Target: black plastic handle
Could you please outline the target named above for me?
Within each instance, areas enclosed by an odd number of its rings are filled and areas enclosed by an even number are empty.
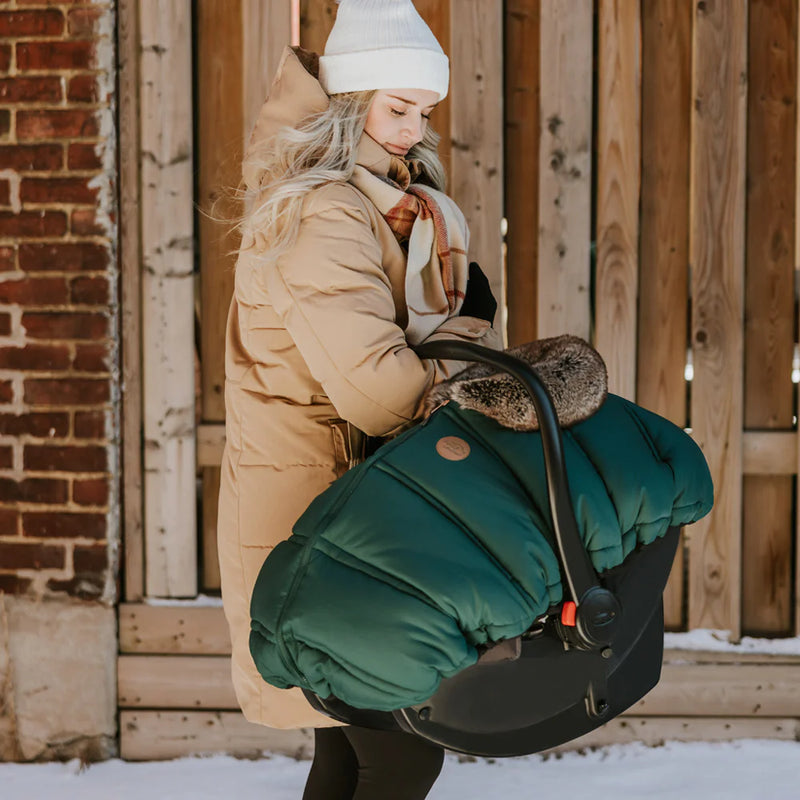
[[[577,607],[578,617],[577,632],[582,644],[592,649],[608,644],[612,639],[620,613],[619,605],[615,597],[600,585],[597,575],[579,534],[570,495],[563,451],[561,431],[551,396],[534,368],[514,356],[472,343],[454,340],[442,340],[419,345],[413,349],[420,358],[433,359],[448,359],[489,363],[500,368],[520,381],[533,402],[538,419],[542,440],[549,501],[554,531],[567,584]]]

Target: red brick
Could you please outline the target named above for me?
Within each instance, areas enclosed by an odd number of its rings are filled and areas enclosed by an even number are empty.
[[[8,403],[13,402],[14,397],[13,384],[10,380],[0,380],[0,403]]]
[[[103,235],[108,233],[108,227],[97,222],[97,214],[95,208],[82,208],[73,210],[71,220],[71,232],[76,235],[85,236]]]
[[[43,339],[64,339],[95,340],[105,338],[108,331],[108,319],[106,315],[98,313],[31,312],[22,314],[22,324],[30,338]]]
[[[90,41],[44,41],[42,42],[23,42],[16,45],[17,68],[21,70],[45,70],[49,71],[73,69],[90,69],[93,65],[95,49],[94,43]]]
[[[26,444],[24,448],[23,455],[23,468],[27,470],[48,471],[85,472],[105,472],[107,465],[107,453],[104,447],[95,445],[91,446],[55,446]]]
[[[27,102],[60,102],[62,98],[62,83],[60,78],[47,76],[36,77],[17,76],[10,78],[0,79],[0,104],[11,104]]]
[[[87,439],[103,439],[106,435],[106,414],[102,411],[76,411],[74,422],[74,436],[78,438]]]
[[[68,303],[69,295],[67,284],[64,278],[48,278],[24,278],[17,280],[0,281],[0,303],[30,306],[45,305],[62,305]]]
[[[4,594],[14,596],[20,596],[26,593],[32,582],[32,578],[24,578],[14,574],[8,574],[0,573],[0,594]]]
[[[14,247],[0,247],[0,271],[13,271],[16,267],[16,253]]]
[[[28,478],[21,481],[0,477],[0,502],[17,503],[63,504],[68,501],[67,481],[63,480],[36,478]]]
[[[11,62],[11,46],[6,44],[0,44],[0,72],[6,73],[9,70]]]
[[[17,112],[16,121],[16,132],[19,140],[35,140],[59,138],[98,137],[99,133],[99,125],[95,112],[91,110],[70,109],[54,110],[21,110]]]
[[[110,358],[107,345],[101,344],[82,344],[76,346],[76,352],[72,367],[77,371],[82,372],[108,372],[110,368]]]
[[[24,402],[36,405],[75,406],[95,405],[109,401],[110,397],[109,381],[101,379],[66,378],[64,379],[30,379],[24,381]]]
[[[70,283],[70,288],[71,302],[75,304],[92,305],[107,305],[109,301],[109,286],[108,281],[105,277],[99,276],[83,276],[73,279]]]
[[[68,83],[67,94],[67,98],[70,102],[93,103],[98,103],[100,100],[100,88],[95,75],[89,74],[77,75],[71,78]]]
[[[45,545],[37,543],[23,542],[18,543],[0,542],[0,564],[7,569],[64,569],[66,561],[64,548],[59,545]]]
[[[100,170],[103,168],[102,156],[97,153],[97,146],[93,144],[70,144],[68,148],[68,169],[77,171]]]
[[[4,179],[0,179],[0,205],[10,206],[10,184],[8,180]]]
[[[19,415],[11,414],[0,414],[0,435],[16,436],[27,435],[42,438],[50,438],[51,436],[64,437],[69,434],[69,415],[65,413],[48,413],[39,412]]]
[[[13,468],[13,448],[10,446],[0,446],[0,468],[7,469]]]
[[[73,564],[75,573],[102,573],[109,567],[108,556],[108,547],[104,544],[99,544],[95,545],[75,545],[73,553]]]
[[[105,271],[110,263],[108,248],[101,245],[88,243],[43,244],[39,245],[24,244],[19,247],[19,269],[26,271],[57,271],[61,272],[86,271]]]
[[[0,169],[12,169],[16,171],[56,171],[62,168],[64,157],[64,150],[62,144],[47,144],[45,145],[8,145],[0,147]]]
[[[32,11],[13,11],[0,13],[0,37],[53,36],[61,35],[65,28],[63,14],[55,9]]]
[[[19,515],[16,509],[12,508],[0,508],[0,536],[13,536],[15,537],[19,535]],[[0,559],[0,564],[7,567],[1,558]]]
[[[10,212],[0,212],[0,237],[28,237],[32,238],[56,236],[62,236],[67,230],[67,219],[65,213],[58,211],[48,211],[43,213],[38,211],[24,211],[18,214]]]
[[[96,33],[96,23],[107,11],[100,8],[82,8],[68,11],[68,31],[70,36],[77,38],[92,38]]]
[[[98,188],[88,187],[89,179],[85,178],[49,178],[24,178],[21,183],[20,196],[23,203],[93,203],[97,200]]]
[[[79,538],[104,539],[106,532],[106,518],[104,514],[96,513],[38,512],[23,512],[22,519],[23,535],[38,538]]]
[[[10,131],[11,120],[10,111],[6,110],[0,110],[0,136],[6,137]]]
[[[106,506],[108,501],[109,491],[108,480],[104,478],[84,480],[75,480],[73,483],[73,501],[78,504],[89,506]]]
[[[30,371],[43,370],[63,370],[69,368],[70,358],[68,348],[62,345],[45,345],[29,344],[22,347],[0,347],[0,368]]]

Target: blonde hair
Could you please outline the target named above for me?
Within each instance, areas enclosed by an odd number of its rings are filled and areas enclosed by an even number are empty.
[[[311,190],[326,183],[349,180],[356,165],[358,146],[375,90],[331,95],[328,109],[310,117],[296,127],[284,127],[261,148],[248,155],[245,161],[245,170],[255,175],[254,185],[245,188],[244,197],[246,212],[240,224],[251,232],[258,245],[258,256],[272,261],[292,247],[298,234],[303,200]],[[440,136],[428,125],[423,140],[409,151],[406,159],[414,161],[419,173],[416,179],[444,192],[446,175],[436,152]]]

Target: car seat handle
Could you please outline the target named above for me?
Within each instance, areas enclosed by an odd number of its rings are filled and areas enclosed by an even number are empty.
[[[447,359],[487,363],[497,367],[519,380],[532,401],[538,418],[543,450],[549,503],[555,537],[566,581],[577,608],[569,640],[578,646],[593,649],[610,645],[621,616],[621,609],[615,596],[600,585],[597,575],[579,534],[571,500],[564,456],[561,431],[551,396],[535,369],[520,359],[506,353],[468,342],[452,340],[441,340],[418,345],[414,349],[418,357],[428,359]]]

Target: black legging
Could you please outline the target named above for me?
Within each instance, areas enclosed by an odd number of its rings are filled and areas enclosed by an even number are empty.
[[[439,775],[443,764],[444,750],[419,738],[403,732],[373,730],[354,726],[315,729],[315,752],[302,800],[424,800]]]

